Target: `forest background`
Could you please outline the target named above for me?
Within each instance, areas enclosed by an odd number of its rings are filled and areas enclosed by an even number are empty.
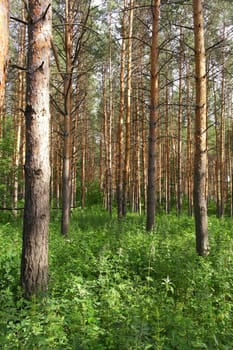
[[[61,206],[62,180],[62,165],[64,157],[65,111],[67,95],[64,96],[64,80],[66,69],[71,69],[72,86],[70,90],[71,100],[69,143],[71,168],[71,207],[84,206],[93,188],[103,199],[104,205],[111,212],[112,202],[116,197],[119,163],[119,123],[121,123],[123,136],[122,149],[122,172],[126,173],[127,203],[130,210],[141,212],[146,210],[148,154],[148,142],[150,94],[150,52],[152,28],[151,7],[147,2],[134,3],[131,7],[129,3],[108,2],[96,7],[87,2],[69,2],[72,20],[65,25],[64,2],[54,1],[51,71],[51,164],[52,168],[51,185],[52,208]],[[186,1],[179,3],[166,1],[161,4],[159,39],[159,116],[157,126],[156,187],[157,204],[168,212],[176,205],[178,214],[185,206],[190,215],[193,211],[193,178],[195,91],[193,19],[191,2]],[[210,2],[204,6],[205,14],[205,37],[207,68],[208,98],[208,141],[207,146],[208,158],[206,198],[216,204],[217,216],[222,216],[226,210],[229,215],[233,213],[232,194],[232,100],[231,83],[232,73],[232,27],[231,23],[232,9],[227,0],[217,4]],[[1,207],[20,208],[19,201],[24,198],[24,180],[25,136],[24,127],[26,60],[27,44],[25,23],[22,23],[27,15],[24,5],[19,1],[11,4],[10,39],[10,58],[5,105],[1,114]],[[67,62],[68,58],[64,41],[67,25],[71,33],[69,52],[71,62]]]
[[[70,129],[70,144],[72,195],[72,207],[83,206],[92,186],[99,189],[105,205],[111,211],[111,199],[115,198],[119,165],[119,114],[123,113],[122,129],[124,140],[122,147],[123,171],[127,173],[127,190],[129,207],[135,211],[146,210],[146,199],[149,115],[150,87],[150,52],[152,23],[150,6],[145,2],[135,3],[131,10],[128,3],[123,4],[111,3],[91,8],[89,3],[74,2],[72,10],[72,20],[77,22],[69,23],[71,33],[70,54],[72,73]],[[182,208],[182,202],[187,203],[189,215],[192,211],[195,94],[194,51],[192,20],[192,8],[190,2],[162,2],[159,37],[159,119],[157,127],[157,143],[156,188],[158,205],[164,207],[167,213],[174,204],[179,214]],[[232,128],[231,111],[232,105],[231,82],[231,47],[232,43],[231,6],[225,1],[220,4],[205,3],[205,35],[208,82],[208,178],[206,191],[208,200],[216,203],[218,217],[224,215],[225,208],[232,216]],[[11,6],[12,18],[21,13],[20,21],[11,20],[10,63],[9,67],[5,108],[1,115],[1,145],[2,149],[1,194],[2,208],[7,207],[17,208],[19,199],[24,198],[24,174],[23,169],[25,149],[24,122],[26,49],[27,51],[25,23],[21,23],[26,15],[24,5],[15,1]],[[65,130],[64,121],[64,98],[64,74],[68,64],[64,45],[65,27],[64,3],[55,2],[53,18],[53,46],[51,82],[51,163],[52,167],[51,188],[52,206],[59,207],[61,200],[63,147]],[[120,74],[124,67],[124,81],[120,83]],[[120,98],[123,92],[123,104]],[[133,17],[129,23],[129,16]]]

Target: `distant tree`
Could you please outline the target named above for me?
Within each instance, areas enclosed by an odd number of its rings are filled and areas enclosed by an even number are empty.
[[[17,216],[19,212],[17,209],[19,199],[19,195],[23,192],[22,178],[23,174],[23,165],[25,156],[24,147],[25,142],[24,141],[25,136],[24,127],[24,114],[23,114],[25,107],[25,71],[17,68],[17,77],[15,85],[15,96],[14,119],[14,147],[13,166],[14,170],[13,175],[13,189],[12,193],[13,197],[12,203],[13,207],[13,215]],[[25,67],[26,63],[26,27],[24,23],[20,23],[20,27],[17,34],[17,38],[19,47],[18,52],[17,63],[19,67]],[[24,22],[26,13],[24,4],[22,4],[21,14],[21,18]]]
[[[2,106],[4,97],[5,85],[6,79],[6,75],[8,56],[8,44],[9,38],[8,40],[9,32],[8,26],[9,10],[9,5],[8,0],[2,0],[0,3],[0,48],[1,46],[0,55],[0,107]]]
[[[120,78],[120,97],[119,106],[118,129],[118,143],[117,166],[117,196],[118,214],[118,218],[121,218],[123,215],[123,135],[124,108],[125,86],[125,82],[124,78],[125,74],[126,47],[126,42],[125,38],[126,34],[126,13],[125,9],[126,5],[126,0],[124,0],[124,9],[122,21],[121,30],[122,41],[121,45]]]
[[[72,2],[65,0],[65,21],[64,25],[65,31],[65,64],[66,64],[64,80],[64,140],[63,157],[62,180],[62,211],[61,230],[62,234],[67,234],[68,232],[70,218],[71,200],[71,171],[72,149],[72,84],[72,45],[73,25],[74,19],[73,17]]]
[[[80,107],[85,99],[85,91],[80,98],[80,79],[87,74],[87,64],[84,68],[81,63],[84,58],[80,58],[83,53],[83,49],[89,39],[89,31],[88,23],[91,6],[91,0],[85,1],[65,0],[67,1],[56,0],[54,3],[54,36],[52,44],[53,54],[56,65],[53,69],[57,69],[53,77],[52,84],[54,92],[52,96],[52,102],[55,110],[57,110],[62,120],[59,126],[61,130],[57,130],[62,139],[61,144],[62,148],[62,206],[61,233],[67,236],[69,229],[71,205],[76,191],[74,177],[76,177],[76,170],[75,163],[77,163],[75,152],[77,148],[77,141],[74,136],[77,132],[77,126]],[[54,117],[53,121],[54,125],[59,122]],[[57,153],[57,148],[53,150]],[[60,181],[57,176],[56,181]]]
[[[160,0],[154,0],[152,11],[153,24],[152,31],[151,61],[151,77],[150,100],[150,109],[149,132],[149,138],[148,161],[148,179],[147,202],[147,222],[146,227],[149,232],[154,228],[155,219],[156,192],[155,186],[156,180],[156,144],[158,116],[158,102],[159,98],[158,77],[158,38],[159,24],[160,4]]]
[[[195,83],[193,70],[194,64],[192,8],[182,1],[160,1],[162,9],[159,15],[158,47],[154,55],[150,55],[152,39],[152,7],[155,16],[155,2],[146,0],[118,0],[104,1],[98,6],[92,0],[53,0],[53,28],[51,76],[50,82],[51,112],[51,149],[50,153],[52,172],[50,200],[58,209],[62,204],[62,233],[68,233],[71,207],[76,207],[79,201],[83,207],[90,203],[90,193],[93,184],[99,182],[105,206],[111,214],[113,205],[117,203],[119,217],[123,217],[128,209],[140,212],[141,208],[147,213],[147,193],[154,206],[149,212],[154,216],[155,208],[164,207],[167,213],[176,205],[178,214],[188,205],[188,213],[193,214],[194,158],[194,126]],[[206,59],[208,91],[206,113],[208,120],[205,151],[209,156],[206,163],[205,200],[216,202],[218,217],[233,212],[232,141],[232,38],[232,8],[226,0],[219,2],[210,0],[204,5],[205,23]],[[25,132],[24,127],[26,59],[26,22],[31,19],[26,5],[28,1],[11,1],[10,44],[9,54],[11,58],[7,74],[6,97],[0,115],[0,195],[1,207],[11,211],[15,215],[21,213],[18,202],[24,195],[24,184]],[[157,72],[150,72],[151,65],[158,58]],[[152,95],[150,87],[150,80],[156,87]],[[1,30],[0,38],[6,38]],[[148,123],[150,115],[154,122]],[[150,102],[150,93],[155,105]],[[8,3],[2,0],[1,6]],[[151,180],[148,187],[148,176]],[[150,144],[150,157],[148,150]]]
[[[134,0],[129,0],[128,3],[129,10],[128,19],[128,41],[127,56],[126,91],[126,106],[125,129],[125,154],[123,174],[123,191],[122,206],[122,210],[123,216],[126,216],[127,207],[127,203],[129,198],[130,174],[130,145],[131,131],[132,107],[131,103],[132,97],[132,35],[133,31],[134,9]]]
[[[25,115],[26,121],[26,149],[25,172],[25,199],[22,254],[21,267],[21,283],[26,297],[30,297],[47,289],[48,279],[48,236],[49,214],[50,180],[50,164],[49,160],[50,150],[49,140],[50,124],[49,95],[50,67],[49,69],[50,53],[51,23],[51,3],[47,0],[29,0],[29,10],[28,37],[28,55],[26,105]]]
[[[206,145],[207,123],[207,105],[206,64],[204,38],[204,25],[202,0],[193,0],[194,35],[195,47],[195,67],[196,89],[195,129],[195,147],[194,170],[194,209],[196,233],[196,249],[198,254],[204,256],[208,254],[209,247],[208,236],[208,225],[207,206],[205,194],[206,178],[207,147]]]

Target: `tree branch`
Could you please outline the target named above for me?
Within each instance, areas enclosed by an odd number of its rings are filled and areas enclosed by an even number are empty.
[[[28,22],[25,21],[13,16],[10,16],[10,20],[11,19],[17,22],[21,23],[25,25],[28,25]]]

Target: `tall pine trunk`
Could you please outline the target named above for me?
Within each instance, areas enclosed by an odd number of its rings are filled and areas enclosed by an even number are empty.
[[[126,91],[126,107],[125,130],[125,156],[124,160],[123,181],[123,199],[122,208],[123,216],[126,216],[128,199],[129,199],[129,192],[130,166],[130,156],[131,122],[131,118],[132,108],[131,104],[132,84],[132,38],[133,28],[134,6],[134,0],[129,0],[128,5],[129,5],[128,26],[128,39],[127,62],[127,74],[126,78],[127,82]]]
[[[158,39],[160,4],[160,0],[154,0],[154,4],[152,13],[153,15],[152,41],[151,54],[151,80],[150,103],[150,113],[149,136],[148,159],[148,177],[147,200],[147,220],[146,227],[147,231],[151,231],[153,229],[155,221],[156,192],[155,186],[156,180],[156,131],[158,120],[158,102],[159,98],[158,81]]]
[[[28,26],[28,58],[27,81],[26,106],[25,114],[26,122],[26,149],[25,172],[25,203],[23,233],[23,241],[21,267],[21,284],[24,290],[26,297],[30,297],[47,289],[48,279],[48,238],[49,216],[50,169],[50,163],[49,159],[50,149],[49,140],[50,122],[49,99],[49,72],[51,24],[51,6],[48,0],[42,0],[39,2],[35,0],[31,0],[29,3],[30,20]]]
[[[177,155],[178,153],[177,162],[177,214],[180,215],[182,210],[182,190],[183,192],[182,185],[182,125],[183,109],[182,105],[183,101],[182,102],[183,97],[182,84],[182,79],[183,57],[183,34],[181,28],[180,30],[180,39],[179,66],[178,71],[179,69],[179,95],[178,100],[179,98],[178,115],[178,133],[177,138],[178,136]]]
[[[15,97],[15,103],[14,126],[14,130],[15,134],[14,139],[14,153],[13,164],[14,168],[13,185],[13,202],[12,200],[13,208],[13,215],[16,217],[18,214],[17,208],[18,204],[20,184],[20,176],[19,167],[22,168],[21,159],[21,155],[23,140],[23,128],[24,118],[23,111],[25,107],[25,73],[20,70],[17,73],[17,77]],[[25,47],[26,29],[24,24],[20,27],[18,39],[20,50],[18,58],[18,63],[21,67],[25,66]],[[22,14],[22,19],[25,20],[25,9],[23,8],[21,12]]]
[[[202,0],[193,0],[194,33],[195,45],[195,65],[196,87],[196,99],[195,122],[195,147],[194,170],[194,209],[196,233],[196,249],[198,254],[204,256],[208,254],[209,247],[208,238],[208,226],[207,205],[205,195],[206,170],[207,154],[206,143],[207,121],[207,115],[206,110],[207,106],[206,75],[206,62],[204,40],[204,30]]]
[[[124,102],[125,84],[124,80],[125,70],[126,47],[126,39],[125,41],[126,32],[125,28],[126,24],[126,12],[125,10],[123,15],[122,26],[122,35],[121,54],[120,77],[120,94],[118,124],[118,142],[117,175],[117,198],[118,216],[119,220],[123,215],[123,131],[124,109]],[[124,11],[126,6],[126,0],[124,0]]]
[[[8,27],[9,5],[8,0],[1,0],[0,5],[0,48],[1,46],[0,55],[0,107],[2,107],[4,99],[5,85],[6,79],[6,75],[8,56],[8,42],[9,32]]]
[[[64,236],[68,234],[70,220],[71,200],[71,161],[72,139],[72,135],[71,131],[72,127],[72,118],[71,111],[72,107],[71,103],[72,95],[72,57],[71,59],[72,51],[72,29],[71,25],[72,21],[71,10],[71,5],[68,0],[66,0],[65,5],[65,33],[66,67],[66,71],[64,85],[64,105],[65,109],[64,122],[64,134],[63,157],[62,180],[62,211],[61,228],[61,232]]]

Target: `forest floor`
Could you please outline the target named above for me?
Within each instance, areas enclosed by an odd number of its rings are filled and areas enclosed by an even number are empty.
[[[22,220],[2,217],[0,224],[0,242],[1,246],[0,265],[0,349],[9,350],[17,349],[28,350],[68,349],[77,350],[181,350],[203,349],[216,350],[233,350],[233,246],[232,219],[226,218],[220,220],[213,216],[209,216],[210,254],[205,258],[198,257],[195,252],[194,220],[184,214],[178,217],[174,214],[159,214],[156,219],[156,227],[153,233],[145,233],[145,217],[131,214],[120,223],[115,216],[111,218],[102,208],[94,207],[85,210],[77,209],[73,211],[69,236],[64,238],[59,234],[60,220],[58,212],[52,212],[49,249],[50,267],[50,281],[48,293],[43,297],[27,301],[23,299],[19,286]]]

